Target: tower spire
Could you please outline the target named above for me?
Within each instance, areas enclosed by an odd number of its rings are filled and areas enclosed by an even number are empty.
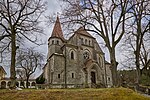
[[[63,31],[62,33],[61,23],[60,23],[58,15],[57,14],[57,18],[52,32],[51,37],[56,37],[61,39],[64,40]]]

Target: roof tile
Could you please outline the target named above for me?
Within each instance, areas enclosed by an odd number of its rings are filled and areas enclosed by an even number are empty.
[[[59,18],[58,15],[53,29],[51,37],[55,37],[59,38],[63,40],[65,40],[63,34],[60,21],[59,22]]]

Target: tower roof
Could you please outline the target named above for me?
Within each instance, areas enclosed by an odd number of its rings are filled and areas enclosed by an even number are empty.
[[[53,29],[50,39],[51,38],[59,38],[63,40],[65,40],[63,34],[60,21],[59,22],[59,18],[58,15]]]

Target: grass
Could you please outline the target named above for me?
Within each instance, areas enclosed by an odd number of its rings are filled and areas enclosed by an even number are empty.
[[[51,89],[43,90],[29,89],[25,89],[21,91],[2,90],[0,90],[0,100],[150,100],[150,98],[146,97],[135,92],[129,89],[123,88],[108,88],[106,89]]]

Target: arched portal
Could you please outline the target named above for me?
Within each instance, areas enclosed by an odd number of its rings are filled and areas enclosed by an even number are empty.
[[[7,84],[8,88],[9,86],[10,88],[11,82],[10,80]]]
[[[89,64],[89,66],[87,66],[88,76],[88,81],[89,87],[96,87],[100,84],[101,84],[103,80],[102,79],[102,69],[101,69],[99,65],[98,67],[98,64],[94,62],[94,63]]]
[[[6,88],[6,83],[7,82],[3,81],[1,83],[1,88],[4,89]]]
[[[31,86],[35,86],[36,83],[34,82],[32,82]]]

